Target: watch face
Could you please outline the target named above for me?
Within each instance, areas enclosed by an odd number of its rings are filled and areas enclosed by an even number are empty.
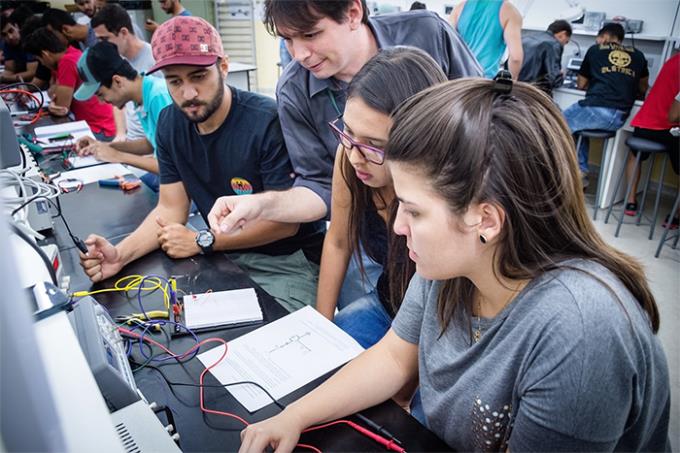
[[[199,232],[196,242],[201,247],[211,247],[214,241],[214,235],[208,230],[203,230]]]

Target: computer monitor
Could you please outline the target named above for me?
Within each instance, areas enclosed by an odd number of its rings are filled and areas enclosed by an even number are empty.
[[[0,98],[0,168],[6,168],[16,166],[21,163],[21,158],[20,151],[10,112],[8,107],[2,98]]]

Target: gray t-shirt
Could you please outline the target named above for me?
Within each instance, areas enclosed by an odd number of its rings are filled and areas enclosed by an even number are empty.
[[[414,277],[392,326],[398,337],[418,345],[420,385],[424,411],[430,428],[456,450],[509,451],[589,451],[613,450],[634,451],[669,451],[668,430],[670,403],[669,377],[666,360],[658,339],[653,334],[646,314],[627,289],[604,267],[591,261],[573,260],[564,264],[578,269],[557,269],[534,279],[495,319],[481,319],[482,336],[478,344],[471,341],[471,330],[477,328],[477,323],[460,304],[443,335],[437,313],[437,300],[441,283]],[[618,300],[607,287],[616,293]]]
[[[138,117],[134,102],[131,101],[126,104],[126,116],[127,138],[129,140],[134,140],[144,138],[146,137],[142,126]],[[131,66],[139,73],[145,73],[156,63],[153,57],[151,45],[144,41],[143,46],[134,58],[128,60]],[[159,76],[163,72],[159,71],[153,75]]]
[[[277,85],[277,96],[279,115],[289,155],[297,176],[295,185],[309,188],[325,201],[330,216],[331,184],[334,158],[338,142],[327,123],[343,115],[348,84],[334,79],[318,79],[296,61],[292,61],[285,69]],[[471,76],[481,76],[482,71],[474,56],[455,30],[436,14],[428,11],[411,11],[407,13],[380,15],[369,19],[369,26],[380,49],[400,45],[417,47],[426,52],[440,65],[449,79]]]

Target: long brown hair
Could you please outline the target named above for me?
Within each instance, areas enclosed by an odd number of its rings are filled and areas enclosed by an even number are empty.
[[[348,99],[359,98],[369,107],[386,115],[390,114],[405,100],[424,89],[447,80],[443,71],[431,57],[423,51],[412,47],[399,46],[383,50],[366,63],[353,79],[348,90]],[[370,238],[361,238],[361,225],[365,212],[372,209],[379,210],[386,209],[388,213],[388,247],[386,263],[386,271],[389,278],[389,302],[392,309],[396,312],[411,278],[415,271],[415,266],[408,258],[405,238],[393,234],[392,228],[397,206],[395,202],[383,199],[376,191],[359,181],[353,168],[346,156],[342,156],[341,174],[349,189],[351,200],[348,231],[349,241],[358,260],[362,278],[365,274],[361,258],[361,242]],[[378,195],[378,206],[374,202],[374,195]]]
[[[494,258],[497,273],[509,279],[532,279],[545,272],[561,266],[569,259],[580,258],[598,262],[613,273],[628,289],[647,313],[654,333],[660,327],[658,310],[641,266],[636,260],[606,244],[595,229],[587,214],[577,165],[575,148],[563,116],[549,97],[527,84],[515,82],[510,94],[504,95],[493,92],[494,81],[479,79],[460,79],[425,90],[401,105],[394,115],[387,150],[388,159],[408,164],[430,180],[435,191],[445,200],[454,214],[462,215],[472,203],[494,202],[507,213]],[[447,326],[458,303],[463,300],[468,306],[475,292],[474,284],[464,278],[455,278],[444,282],[439,296],[438,315],[443,326]]]

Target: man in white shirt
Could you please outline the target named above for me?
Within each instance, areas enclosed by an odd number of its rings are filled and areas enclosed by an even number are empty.
[[[119,4],[107,4],[92,18],[91,25],[98,40],[111,42],[117,46],[119,54],[130,62],[131,66],[139,73],[146,73],[155,63],[150,44],[138,38],[132,30],[132,22],[127,12]],[[127,133],[127,140],[137,140],[145,137],[144,132],[132,103],[128,103],[125,110]]]

